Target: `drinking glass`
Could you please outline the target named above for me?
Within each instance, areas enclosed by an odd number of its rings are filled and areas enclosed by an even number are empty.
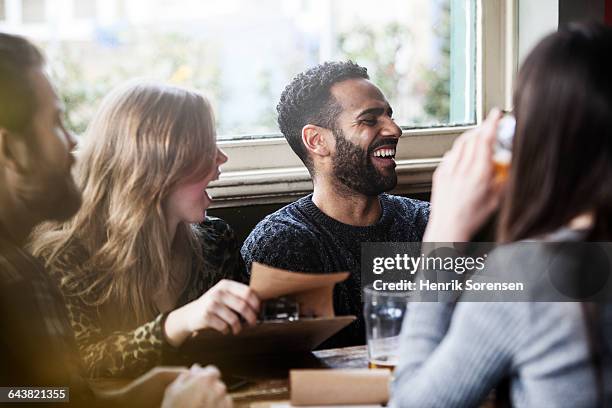
[[[409,292],[381,291],[375,290],[372,286],[364,287],[364,315],[366,327],[366,332],[369,368],[386,368],[392,370],[395,368],[398,358],[399,338],[410,294]]]
[[[509,113],[505,113],[498,124],[495,144],[493,160],[495,175],[495,181],[498,183],[503,183],[507,179],[512,156],[512,147],[516,124],[516,121],[513,115]]]

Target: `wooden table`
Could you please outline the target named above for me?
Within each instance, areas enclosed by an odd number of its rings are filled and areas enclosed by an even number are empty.
[[[230,392],[234,400],[234,406],[238,408],[269,408],[272,403],[287,402],[290,397],[289,390],[288,373],[291,368],[313,368],[330,369],[353,368],[367,368],[368,362],[366,346],[350,347],[315,351],[306,356],[290,358],[286,360],[281,358],[281,369],[277,371],[279,362],[273,359],[267,360],[270,364],[260,368],[259,375],[254,377],[248,376],[250,383],[239,389]],[[480,404],[479,408],[495,408],[494,392],[491,392],[487,398]]]
[[[289,370],[295,368],[314,368],[329,369],[352,368],[366,368],[368,363],[366,346],[361,346],[315,351],[311,353],[299,356],[285,356],[269,357],[256,361],[245,362],[241,367],[234,366],[229,369],[221,368],[222,374],[229,384],[229,389],[236,408],[268,408],[272,403],[288,401],[290,397],[288,377]],[[92,385],[96,388],[103,390],[118,388],[126,384],[130,380],[122,379],[102,379],[93,380]],[[481,404],[480,408],[495,408],[493,393]],[[232,390],[232,383],[238,379],[244,379],[246,384],[238,384],[238,388]]]
[[[248,385],[231,392],[235,407],[244,407],[263,408],[267,407],[273,402],[285,401],[289,399],[288,369],[295,368],[320,368],[324,369],[351,368],[368,368],[367,351],[365,346],[357,346],[344,348],[316,351],[307,356],[290,359],[281,370],[277,370],[276,362],[272,362],[272,367],[268,367],[260,378],[251,379]],[[271,375],[265,373],[276,373]]]
[[[324,350],[299,355],[264,357],[255,359],[224,364],[217,363],[233,399],[235,407],[267,408],[273,402],[288,401],[290,397],[288,378],[290,369],[299,368],[319,368],[323,369],[346,368],[367,368],[367,351],[365,346],[352,347]],[[108,390],[117,389],[127,384],[130,380],[123,378],[99,378],[91,381],[93,388],[100,390]],[[236,388],[231,387],[235,384]]]

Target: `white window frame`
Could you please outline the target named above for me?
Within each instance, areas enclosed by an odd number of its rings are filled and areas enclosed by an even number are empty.
[[[236,207],[247,205],[289,202],[312,191],[312,183],[307,170],[283,138],[234,141],[220,141],[219,145],[231,159],[223,167],[220,179],[211,185],[210,192],[214,199],[213,208]],[[480,123],[488,111],[495,106],[506,109],[511,107],[512,84],[517,70],[517,0],[478,0],[477,8],[476,117],[476,124]],[[417,129],[404,131],[400,140],[396,157],[398,178],[398,186],[393,192],[399,194],[426,192],[431,189],[431,177],[441,158],[460,134],[475,126],[458,126],[432,129]]]

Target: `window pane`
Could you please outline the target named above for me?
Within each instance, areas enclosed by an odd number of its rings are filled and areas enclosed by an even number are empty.
[[[22,0],[22,18],[24,23],[41,23],[45,21],[45,0]]]
[[[56,25],[61,32],[45,43],[69,112],[69,125],[78,132],[83,130],[101,96],[118,83],[132,77],[147,77],[198,88],[207,94],[215,108],[220,138],[255,137],[278,134],[275,108],[283,88],[297,73],[326,60],[352,59],[367,68],[373,81],[380,87],[394,108],[396,122],[405,127],[421,127],[473,123],[475,115],[475,0],[380,0],[374,4],[371,0],[228,0],[222,2],[195,0],[117,0],[98,2],[99,12],[105,16],[103,24],[92,22],[88,30],[68,31],[69,23]]]
[[[74,2],[74,8],[75,6],[74,12],[75,18],[80,19],[94,19],[96,16],[96,0],[79,0]]]

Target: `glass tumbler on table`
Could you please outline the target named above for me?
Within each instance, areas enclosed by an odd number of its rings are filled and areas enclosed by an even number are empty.
[[[378,291],[371,287],[364,288],[364,315],[366,327],[366,332],[369,368],[385,368],[393,370],[397,364],[398,358],[399,340],[401,329],[407,306],[410,294],[409,292]]]

